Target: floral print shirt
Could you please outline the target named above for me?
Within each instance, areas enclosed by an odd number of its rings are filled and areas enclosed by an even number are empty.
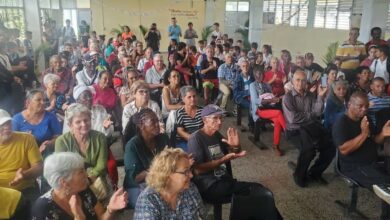
[[[72,220],[74,216],[71,216],[56,203],[53,198],[53,188],[36,200],[32,210],[32,220]],[[97,203],[97,199],[91,190],[88,188],[84,191],[79,193],[82,203],[82,209],[87,220],[93,220],[98,219],[94,209]]]
[[[143,190],[138,198],[133,219],[136,220],[150,220],[154,219],[165,220],[177,219],[184,220],[192,220],[205,219],[207,214],[200,195],[195,185],[191,183],[189,188],[180,193],[177,198],[177,202],[176,209],[172,210],[168,204],[168,203],[163,200],[159,193],[150,187],[147,187],[144,191]]]

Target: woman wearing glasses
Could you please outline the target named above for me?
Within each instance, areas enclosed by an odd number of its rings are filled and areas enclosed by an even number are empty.
[[[206,219],[206,212],[200,195],[196,187],[190,181],[193,176],[191,170],[192,162],[188,155],[181,149],[164,149],[153,161],[150,167],[149,172],[146,178],[147,187],[139,196],[135,209],[134,218],[136,220],[151,219]]]
[[[164,133],[160,133],[160,129],[159,120],[154,112],[150,108],[145,108],[133,116],[131,122],[136,125],[136,135],[128,141],[125,147],[124,164],[125,162],[125,171],[124,188],[130,193],[129,202],[130,207],[134,207],[138,196],[141,190],[151,162],[155,156],[161,152],[168,144],[169,140],[167,135]]]
[[[152,110],[157,116],[160,121],[162,117],[160,108],[157,103],[151,100],[150,99],[150,93],[148,84],[143,81],[136,81],[131,87],[130,91],[131,93],[134,97],[134,101],[131,102],[124,106],[122,117],[122,125],[123,133],[124,133],[127,125],[131,116],[138,112],[142,109],[148,108]]]

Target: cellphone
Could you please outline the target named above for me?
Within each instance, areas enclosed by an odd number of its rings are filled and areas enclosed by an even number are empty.
[[[324,74],[321,78],[321,87],[326,88],[327,86],[327,80],[328,78],[326,74]]]

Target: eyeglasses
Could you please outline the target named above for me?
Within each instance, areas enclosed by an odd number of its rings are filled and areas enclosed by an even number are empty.
[[[127,79],[131,80],[135,80],[139,78],[137,77],[131,77]]]
[[[184,175],[188,177],[193,173],[193,168],[192,167],[184,171],[176,171],[173,173],[176,173]]]

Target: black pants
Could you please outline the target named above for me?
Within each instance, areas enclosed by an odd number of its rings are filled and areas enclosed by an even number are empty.
[[[354,167],[354,169],[351,169],[347,171],[343,171],[342,167],[341,170],[343,174],[349,177],[357,182],[364,187],[370,189],[368,190],[373,190],[371,186],[377,184],[390,183],[390,177],[386,172],[384,168],[379,166],[376,164],[370,164],[372,165],[358,166]],[[388,204],[384,201],[382,201],[382,208],[381,219],[390,219],[390,205]]]
[[[255,194],[258,196],[260,195],[264,198],[262,206],[257,207],[266,215],[272,217],[268,219],[282,219],[275,205],[273,195],[271,191],[258,183],[248,182],[241,182],[234,179],[229,179],[225,178],[218,181],[212,185],[206,190],[202,192],[200,192],[203,198],[207,203],[216,204],[220,204],[227,203],[231,202],[233,195],[248,196]]]
[[[287,135],[290,140],[295,143],[300,143],[298,144],[299,150],[299,154],[296,169],[294,175],[298,178],[304,182],[306,179],[308,174],[313,177],[320,177],[329,165],[333,159],[335,155],[335,148],[332,142],[329,134],[323,128],[321,124],[316,122],[305,125],[302,125],[300,129],[291,131],[287,131]],[[317,150],[319,154],[318,158],[310,169],[309,168],[311,161],[315,158]]]

